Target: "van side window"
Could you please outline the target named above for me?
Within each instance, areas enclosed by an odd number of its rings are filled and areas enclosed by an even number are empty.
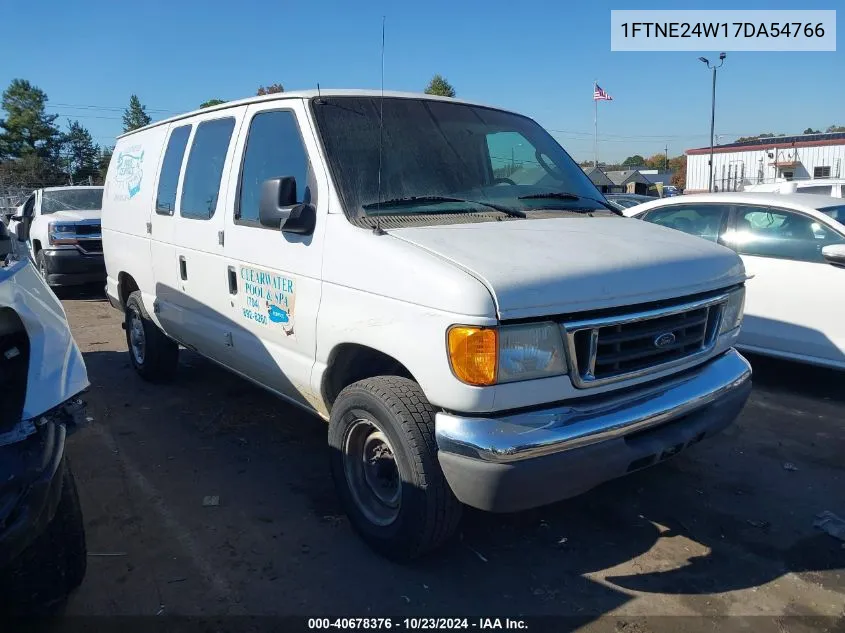
[[[235,122],[234,118],[229,117],[220,119],[205,121],[199,124],[195,133],[184,176],[180,208],[180,215],[184,217],[206,220],[211,218],[215,213],[224,164]]]
[[[156,202],[156,213],[162,215],[172,215],[175,208],[176,197],[178,181],[184,155],[191,129],[190,124],[173,129],[168,142],[160,172]]]
[[[240,189],[235,218],[248,223],[258,222],[258,210],[262,184],[265,180],[282,177],[293,176],[296,180],[297,202],[314,202],[308,183],[309,164],[294,113],[290,111],[270,111],[256,114],[250,124],[241,174]]]

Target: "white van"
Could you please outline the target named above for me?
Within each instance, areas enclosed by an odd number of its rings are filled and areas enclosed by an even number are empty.
[[[578,494],[610,479],[659,462],[729,425],[743,407],[751,386],[749,364],[732,348],[741,324],[746,274],[738,256],[730,250],[669,229],[619,217],[567,153],[535,121],[510,112],[433,96],[359,91],[281,93],[227,103],[153,124],[118,138],[105,185],[103,223],[108,298],[123,311],[131,361],[141,376],[154,382],[172,377],[181,344],[284,398],[327,418],[332,475],[352,525],[375,550],[397,559],[415,557],[443,543],[456,528],[463,504],[498,512],[518,511]]]
[[[786,194],[795,193],[799,193],[829,196],[837,198],[845,198],[845,179],[835,178],[781,181],[771,183],[764,183],[752,185],[746,185],[743,189],[744,192],[769,192]]]

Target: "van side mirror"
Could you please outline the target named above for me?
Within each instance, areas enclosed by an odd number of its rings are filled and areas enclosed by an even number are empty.
[[[9,218],[10,221],[22,222],[24,218],[23,217],[22,215],[11,215]]]
[[[259,221],[262,226],[279,229],[289,217],[293,207],[296,203],[296,181],[294,177],[284,177],[265,180],[262,185],[259,203]]]
[[[279,229],[284,232],[296,234],[311,234],[314,230],[316,223],[316,209],[309,203],[297,204],[297,191],[296,180],[293,176],[265,180],[262,185],[259,207],[259,221],[262,226]]]
[[[839,267],[845,268],[845,244],[831,244],[833,245],[828,245],[822,248],[821,254],[829,264]]]

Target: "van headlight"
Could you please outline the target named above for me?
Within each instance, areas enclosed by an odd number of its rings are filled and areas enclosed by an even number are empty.
[[[721,325],[719,334],[722,334],[733,330],[741,325],[744,314],[745,292],[745,287],[743,286],[730,293],[729,298],[724,307]]]
[[[554,323],[546,322],[495,327],[453,326],[447,336],[449,358],[453,373],[464,383],[481,386],[566,374],[566,363],[560,328]]]

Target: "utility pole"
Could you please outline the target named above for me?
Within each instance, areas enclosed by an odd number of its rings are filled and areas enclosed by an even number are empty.
[[[711,65],[710,61],[704,57],[699,58],[707,67],[708,69],[712,69],[712,87],[711,110],[710,141],[709,174],[708,191],[713,192],[713,171],[714,167],[713,163],[714,145],[715,104],[716,86],[716,72],[724,63],[726,55],[723,51],[719,56],[720,63]]]
[[[668,144],[666,144],[664,149],[665,153],[664,164],[664,172],[668,172]]]

